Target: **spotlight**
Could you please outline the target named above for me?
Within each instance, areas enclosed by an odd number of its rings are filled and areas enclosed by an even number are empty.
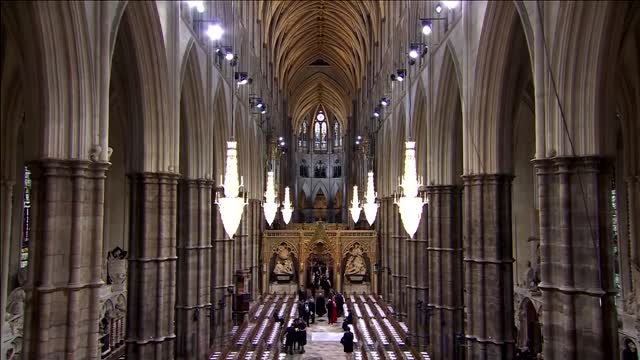
[[[279,141],[283,141],[284,139],[281,135],[278,139]]]
[[[235,55],[234,56],[233,52],[227,52],[225,55],[225,59],[229,61],[232,61],[234,59]]]
[[[356,141],[355,144],[358,145],[361,143],[358,141]]]
[[[385,97],[383,97],[380,101],[380,103],[381,105],[386,107],[387,106],[390,104],[391,100]]]
[[[373,113],[374,117],[376,117],[376,118],[380,117],[380,111],[379,107],[376,107]]]
[[[249,75],[245,72],[235,72],[235,79],[238,85],[243,85],[251,83],[252,79],[247,76]],[[263,107],[263,111],[265,111],[264,109]]]
[[[264,105],[262,99],[258,98],[257,100],[256,98],[256,104],[255,106],[260,109],[263,108]]]
[[[399,70],[397,70],[396,79],[398,81],[402,82],[406,76],[406,71],[403,69]]]
[[[281,141],[280,144],[281,146],[285,146],[285,142],[283,141]]]
[[[452,9],[456,8],[459,5],[460,1],[443,1],[443,3],[447,8]]]
[[[439,3],[438,4],[437,3],[435,7],[435,11],[438,15],[439,14],[441,13],[443,9],[441,4]]]
[[[422,20],[422,31],[424,35],[430,35],[432,31],[432,22],[429,20]]]
[[[408,62],[410,66],[412,66],[416,64],[416,60],[412,59],[411,58]]]
[[[361,140],[362,138],[359,134],[357,137],[357,140]]]
[[[267,112],[267,107],[265,106],[263,106],[261,110],[261,114],[266,114]]]
[[[418,58],[420,54],[419,55],[419,50],[417,46],[413,46],[410,48],[409,55],[410,57],[414,59],[416,59]]]
[[[205,9],[204,6],[204,1],[186,1],[187,4],[190,9],[195,8],[199,13],[203,13]]]
[[[220,40],[224,31],[220,25],[218,24],[212,24],[211,26],[210,24],[206,32],[207,36],[213,41],[215,41]]]

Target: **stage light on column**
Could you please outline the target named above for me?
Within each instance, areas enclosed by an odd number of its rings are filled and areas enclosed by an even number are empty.
[[[389,105],[390,105],[391,101],[391,100],[385,97],[383,97],[382,99],[381,97],[380,104],[385,107]]]
[[[414,59],[416,59],[418,58],[420,54],[419,55],[419,50],[417,46],[413,46],[410,48],[409,55],[410,57]]]
[[[429,20],[422,20],[422,33],[425,35],[430,35],[432,32],[432,22]]]
[[[380,108],[378,107],[377,106],[374,110],[373,115],[374,117],[379,118],[380,116]]]
[[[460,1],[442,1],[443,4],[449,9],[453,9],[457,7],[459,5]]]
[[[210,24],[206,32],[207,36],[213,41],[215,41],[220,40],[224,32],[224,29],[218,24],[212,24],[211,26]]]
[[[204,2],[205,1],[186,1],[187,4],[190,9],[195,8],[199,13],[203,13],[205,11]]]

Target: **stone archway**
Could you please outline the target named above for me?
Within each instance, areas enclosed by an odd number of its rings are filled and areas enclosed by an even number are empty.
[[[534,355],[542,352],[542,336],[541,325],[537,311],[533,303],[529,298],[525,298],[521,303],[519,309],[519,331],[517,339],[518,346],[521,348],[528,347]]]

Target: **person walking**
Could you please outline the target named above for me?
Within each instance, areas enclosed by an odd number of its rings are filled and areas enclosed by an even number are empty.
[[[317,298],[315,304],[315,306],[316,312],[319,318],[323,316],[326,312],[326,301],[324,296],[323,293],[320,293]]]
[[[329,298],[326,305],[327,309],[327,316],[328,322],[330,325],[334,323],[334,319],[333,314],[335,310],[335,304],[333,300],[334,299]]]
[[[296,333],[295,329],[292,324],[291,326],[287,327],[285,331],[285,352],[290,353],[288,354],[293,355],[293,349],[295,338],[295,333]]]
[[[340,342],[343,346],[346,357],[347,360],[352,360],[353,358],[353,344],[354,336],[349,327],[347,327]]]
[[[307,304],[308,306],[310,318],[310,323],[315,323],[315,314],[316,308],[315,303],[313,300],[313,298],[309,299]]]
[[[337,309],[337,315],[338,317],[342,317],[344,314],[343,308],[344,302],[344,298],[341,293],[336,293],[335,298],[336,305]]]

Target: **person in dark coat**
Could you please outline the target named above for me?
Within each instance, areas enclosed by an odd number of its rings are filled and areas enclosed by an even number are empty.
[[[624,342],[624,349],[622,353],[622,359],[625,360],[638,360],[638,355],[637,348],[634,342],[630,339],[626,339]]]
[[[326,305],[328,317],[328,322],[329,324],[333,324],[334,323],[334,319],[333,314],[335,311],[335,304],[334,302],[330,297]]]
[[[308,302],[304,302],[302,308],[302,318],[307,327],[309,326],[310,314],[309,308],[308,306]]]
[[[287,327],[285,334],[286,338],[285,339],[285,352],[286,352],[292,355],[293,353],[293,348],[295,340],[295,329],[292,324],[291,326]]]
[[[344,302],[344,297],[339,293],[338,292],[335,296],[335,300],[337,308],[337,315],[338,317],[342,317],[344,314],[343,308]]]
[[[351,360],[353,357],[353,344],[354,336],[353,334],[347,326],[347,329],[343,335],[343,336],[340,342],[343,346],[346,357],[347,360]]]
[[[353,317],[351,313],[348,313],[350,314],[346,317],[345,317],[344,321],[348,323],[346,324],[353,324]]]
[[[311,323],[315,323],[315,312],[316,310],[315,303],[312,298],[310,300],[309,298],[307,303],[308,307],[310,316],[310,321]]]
[[[315,304],[316,314],[320,317],[324,316],[326,312],[326,302],[323,294],[321,293],[316,300]]]
[[[301,318],[298,324],[298,325],[296,333],[296,343],[297,343],[300,350],[300,353],[305,353],[304,346],[306,345],[307,341],[306,325],[305,323]]]

